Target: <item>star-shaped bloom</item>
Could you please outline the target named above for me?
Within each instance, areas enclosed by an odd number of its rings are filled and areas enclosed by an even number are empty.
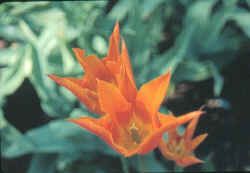
[[[179,135],[177,129],[170,129],[168,132],[168,140],[167,142],[163,140],[160,143],[159,148],[161,152],[167,159],[175,161],[178,166],[185,167],[198,163],[202,163],[202,161],[194,156],[193,152],[199,145],[207,136],[207,134],[203,134],[193,139],[193,135],[197,125],[199,118],[199,116],[198,116],[191,120],[183,135]],[[160,116],[160,121],[162,122],[176,119],[177,118],[172,115],[167,115],[169,116]]]
[[[160,121],[160,127],[159,124],[159,119],[164,115],[158,112],[159,107],[165,96],[170,77],[170,73],[161,76],[143,85],[138,92],[130,83],[124,71],[124,76],[121,74],[121,81],[125,86],[123,92],[115,84],[100,80],[97,81],[97,91],[100,104],[102,109],[107,115],[97,119],[90,117],[81,117],[77,119],[70,119],[70,121],[92,132],[103,139],[105,141],[115,150],[127,157],[136,154],[145,154],[151,151],[158,146],[164,133],[169,130],[173,129],[182,124],[185,123],[195,117],[199,116],[203,112],[199,111],[192,112],[184,116],[166,121]],[[130,101],[128,101],[128,97],[131,97]],[[127,98],[123,95],[127,96]]]
[[[85,53],[79,49],[74,49],[78,60],[85,70],[85,75],[82,79],[68,78],[61,78],[50,75],[49,77],[56,81],[56,82],[72,91],[82,102],[89,109],[104,116],[98,118],[88,117],[81,117],[77,119],[70,119],[68,120],[88,130],[101,138],[107,143],[116,151],[127,157],[136,154],[145,154],[151,151],[159,145],[163,134],[167,131],[187,122],[202,113],[201,111],[192,112],[184,116],[164,122],[159,121],[161,114],[157,112],[166,94],[170,78],[170,72],[159,77],[143,85],[138,91],[136,87],[128,54],[124,40],[122,40],[121,53],[119,51],[119,27],[118,22],[110,39],[110,45],[107,57],[100,60],[96,56],[92,55],[85,57]]]

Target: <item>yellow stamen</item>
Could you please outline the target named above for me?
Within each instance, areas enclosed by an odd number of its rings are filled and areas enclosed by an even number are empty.
[[[130,134],[132,137],[132,138],[136,144],[139,144],[141,142],[141,138],[139,134],[138,133],[138,129],[135,124],[134,122],[130,128],[129,127]]]

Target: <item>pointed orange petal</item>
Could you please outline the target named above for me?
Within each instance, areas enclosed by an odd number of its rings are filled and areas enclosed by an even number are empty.
[[[85,54],[84,50],[78,48],[74,48],[73,50],[78,61],[84,69],[86,73],[90,73],[99,78],[105,80],[105,78],[109,78],[109,74],[110,75],[107,69],[101,60],[94,55],[90,55],[86,57]]]
[[[103,114],[103,111],[102,113],[101,108],[98,101],[97,94],[94,92],[86,88],[82,88],[79,81],[75,80],[77,79],[72,80],[72,78],[61,78],[57,76],[52,75],[48,75],[50,78],[60,85],[61,85],[70,90],[88,109],[98,114]]]
[[[88,75],[85,75],[85,76],[79,79],[80,78],[75,78],[69,77],[63,78],[66,79],[72,82],[77,84],[83,88],[87,88],[91,90],[94,90],[95,86],[92,85],[96,85],[92,82],[96,82],[92,80],[93,78]]]
[[[189,156],[187,157],[183,157],[176,160],[175,160],[177,165],[181,167],[185,167],[190,166],[194,164],[201,163],[203,163],[203,161],[193,156]]]
[[[128,75],[126,71],[125,65],[122,64],[118,62],[112,61],[106,61],[105,64],[106,66],[115,78],[116,79],[116,83],[118,86],[121,92],[126,99],[130,102],[134,102],[136,97],[137,89],[136,89],[134,84],[131,83],[131,80],[129,80]]]
[[[189,156],[181,156],[177,155],[174,153],[169,152],[167,147],[167,143],[164,141],[162,139],[159,145],[159,148],[164,157],[170,160],[171,160],[175,161],[178,166],[185,167],[198,163],[201,163],[204,162],[195,157],[191,155]]]
[[[113,78],[112,77],[110,73],[106,67],[101,60],[94,55],[89,55],[88,57],[84,58],[82,62],[83,62],[83,67],[84,65],[85,72],[91,74],[97,78],[102,80],[109,81]]]
[[[117,20],[114,28],[113,33],[115,39],[116,45],[118,45],[119,48],[120,36],[120,32],[119,23]]]
[[[87,87],[86,86],[86,81],[82,79],[69,77],[65,77],[62,79],[66,80],[71,81],[71,82],[76,84],[82,87],[83,88]],[[50,75],[48,76],[52,79],[53,77],[53,81],[57,76]]]
[[[131,82],[128,77],[125,66],[123,65],[122,64],[120,74],[116,75],[118,86],[120,90],[123,95],[129,102],[133,103],[135,100],[137,92],[137,90],[133,84]]]
[[[121,68],[121,64],[117,62],[113,61],[106,61],[105,64],[106,66],[112,74],[114,76],[119,73]]]
[[[120,40],[119,33],[119,23],[117,22],[114,29],[112,34],[110,38],[110,45],[108,53],[108,59],[111,60],[116,61],[118,59],[119,55],[119,44]]]
[[[116,61],[118,59],[119,55],[119,49],[118,44],[117,46],[115,40],[113,36],[111,36],[110,39],[110,45],[108,53],[108,56],[107,56],[109,60],[114,61]]]
[[[169,121],[176,120],[176,118],[173,114],[169,114],[167,115],[163,113],[159,112],[158,111],[158,116],[157,114],[159,121],[158,122],[160,123],[157,123],[157,127],[158,127],[162,126],[160,125],[166,123]]]
[[[148,112],[150,112],[153,116],[153,120],[154,122],[157,121],[157,117],[156,113],[157,113],[160,106],[165,96],[168,86],[170,79],[170,72],[168,72],[168,73],[157,78],[143,85],[140,89],[138,93],[136,98],[136,102],[139,104],[144,104],[144,105]]]
[[[98,81],[97,86],[98,84],[98,97],[100,102],[101,108],[102,106],[103,111],[111,115],[115,121],[117,121],[118,124],[122,126],[126,126],[128,123],[131,116],[131,104],[129,104],[125,98],[122,95],[117,87],[115,87],[115,85],[104,81],[98,80],[96,81]],[[122,113],[124,115],[122,116],[117,116]]]
[[[174,128],[178,127],[178,126],[183,124],[189,121],[204,112],[200,111],[195,111],[179,117],[174,120],[166,122],[159,128],[152,132],[152,134],[147,137],[140,145],[138,151],[139,149],[138,153],[143,154],[145,154],[151,151],[156,147],[159,145],[161,139],[163,134],[167,131]]]
[[[192,138],[197,125],[198,124],[199,116],[196,117],[198,118],[195,118],[189,123],[187,128],[186,128],[184,136],[186,141],[190,141]]]
[[[174,116],[172,115],[174,114],[167,114],[167,115],[163,113],[159,112],[158,114],[159,120],[162,124],[163,122],[163,124],[168,122],[169,121],[170,121],[178,119]]]
[[[126,45],[124,39],[122,39],[122,51],[120,57],[121,55],[121,60],[122,62],[125,66],[127,73],[129,79],[133,86],[134,87],[136,88],[135,82],[133,74],[133,71],[131,66],[129,57],[127,47],[126,49]]]
[[[87,77],[88,79],[86,83],[88,88],[95,90],[96,88],[96,78],[100,78],[99,79],[108,81],[112,80],[112,76],[109,71],[101,60],[94,55],[90,55],[87,57],[85,57],[85,52],[82,50],[78,48],[74,48],[73,50],[78,61],[80,63],[84,70],[86,74],[85,75],[86,79]]]
[[[73,50],[78,61],[81,65],[84,69],[84,64],[83,60],[85,57],[85,51],[79,48],[73,48]]]
[[[166,159],[171,160],[176,160],[177,158],[175,154],[171,152],[168,151],[167,142],[162,139],[161,139],[160,143],[158,147],[161,153]]]
[[[94,74],[87,73],[89,74],[85,74],[85,75],[82,79],[83,81],[81,86],[85,88],[85,87],[91,90],[96,92],[97,88],[96,77],[92,75]]]
[[[140,121],[146,124],[153,124],[151,125],[156,126],[157,122],[158,123],[160,122],[155,121],[155,123],[151,120],[153,120],[152,115],[145,107],[145,105],[141,102],[137,102],[135,99],[136,104],[135,102],[135,106],[134,111],[138,119],[142,120]]]
[[[81,117],[77,119],[69,119],[67,120],[84,128],[93,133],[101,138],[108,144],[116,151],[120,153],[125,154],[127,153],[127,150],[122,147],[118,146],[114,141],[112,137],[112,134],[108,131],[107,126],[109,120],[110,120],[108,116],[103,116],[102,118],[96,119],[89,117]]]
[[[159,120],[162,125],[171,121],[174,121],[178,119],[172,114],[173,113],[166,115],[162,113],[158,113]],[[170,129],[168,132],[168,139],[169,141],[174,140],[175,140],[179,137],[181,136],[178,133],[177,128],[172,128],[174,129]]]
[[[194,139],[193,139],[191,144],[190,151],[191,152],[195,149],[200,145],[200,143],[204,141],[208,134],[206,133],[198,136]]]

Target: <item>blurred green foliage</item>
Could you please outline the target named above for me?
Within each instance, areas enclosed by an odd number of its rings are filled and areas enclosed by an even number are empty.
[[[80,77],[84,74],[76,60],[71,49],[77,47],[84,49],[89,54],[96,54],[101,58],[107,54],[109,38],[116,20],[120,21],[121,33],[127,44],[138,87],[143,83],[171,69],[173,75],[171,83],[172,87],[183,81],[200,81],[210,78],[214,78],[214,95],[218,97],[223,87],[223,78],[220,73],[222,68],[233,60],[236,54],[245,44],[249,44],[250,32],[250,11],[239,5],[240,1],[250,8],[250,0],[237,0],[145,0],[120,0],[115,3],[104,1],[86,2],[88,1],[66,2],[12,2],[0,4],[0,39],[11,43],[0,50],[0,104],[1,108],[7,101],[6,97],[16,91],[25,79],[30,80],[39,97],[44,113],[56,119],[36,129],[31,129],[24,134],[20,132],[4,118],[4,112],[0,108],[0,124],[2,143],[2,156],[9,158],[18,157],[29,153],[33,154],[28,173],[41,172],[53,173],[57,171],[64,173],[73,171],[80,172],[84,169],[90,172],[112,172],[112,163],[109,167],[105,161],[92,164],[88,164],[100,157],[107,158],[119,158],[118,154],[113,151],[97,137],[63,120],[68,117],[85,116],[94,116],[82,106],[76,107],[74,103],[79,102],[71,93],[48,78],[47,73],[62,76]],[[144,171],[167,171],[166,167],[161,163],[157,161],[154,155],[151,153],[142,157],[131,157],[126,164],[139,172]],[[214,170],[213,166],[208,157],[206,162],[203,166],[203,170]],[[112,9],[107,10],[111,3]],[[82,167],[76,167],[81,163]]]

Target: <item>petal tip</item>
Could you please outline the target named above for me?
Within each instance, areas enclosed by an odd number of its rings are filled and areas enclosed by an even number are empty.
[[[202,142],[207,138],[208,134],[209,133],[205,133],[199,136],[202,136]]]
[[[114,31],[115,32],[119,32],[119,21],[117,20],[115,24]]]
[[[54,75],[47,74],[48,77],[53,80],[56,81],[61,79],[62,78]]]
[[[67,118],[64,120],[69,121],[70,121],[70,122],[74,120],[73,118]]]
[[[168,69],[167,75],[168,73],[171,77],[171,69]]]
[[[85,51],[79,48],[72,48],[72,49],[75,54],[77,58],[81,58],[85,57]]]
[[[200,116],[206,113],[207,112],[200,110],[194,111],[195,115],[193,116]]]
[[[49,74],[45,74],[50,78],[52,78],[53,75]]]
[[[65,120],[72,123],[77,124],[77,120],[72,118],[69,118],[65,119]]]
[[[202,115],[207,113],[204,111],[199,111],[199,115]]]

